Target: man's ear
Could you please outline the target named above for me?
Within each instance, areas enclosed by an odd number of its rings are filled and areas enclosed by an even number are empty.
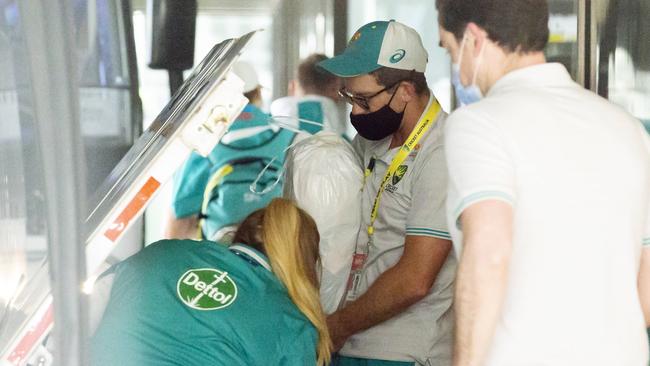
[[[400,87],[398,90],[399,96],[402,100],[403,101],[408,103],[409,102],[417,98],[417,92],[414,84],[410,81],[405,81],[401,82]]]
[[[483,42],[488,42],[488,35],[486,31],[482,28],[476,24],[470,21],[467,26],[468,37],[467,41],[470,45],[472,49],[472,54],[476,57],[478,57],[481,49],[483,45]]]

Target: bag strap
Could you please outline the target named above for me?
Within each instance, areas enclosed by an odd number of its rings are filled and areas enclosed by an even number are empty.
[[[205,223],[208,205],[210,200],[210,196],[213,189],[228,175],[233,172],[233,165],[226,163],[213,174],[208,182],[204,191],[202,205],[201,210],[199,215],[198,236],[201,239],[205,239],[203,232],[203,227]]]

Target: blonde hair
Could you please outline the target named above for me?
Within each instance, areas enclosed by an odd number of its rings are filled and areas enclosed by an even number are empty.
[[[317,267],[319,260],[319,236],[315,222],[308,214],[296,206],[292,201],[276,197],[266,208],[255,212],[245,219],[235,235],[234,241],[251,245],[260,249],[267,255],[274,273],[285,286],[292,301],[318,331],[317,360],[317,366],[330,364],[332,343],[327,327],[326,318],[320,303]]]

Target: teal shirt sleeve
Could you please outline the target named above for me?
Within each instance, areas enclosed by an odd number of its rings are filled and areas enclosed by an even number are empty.
[[[177,171],[174,177],[174,182],[172,200],[172,208],[176,218],[182,218],[194,215],[200,213],[204,190],[210,177],[211,162],[197,153],[193,152],[192,153],[181,169]]]

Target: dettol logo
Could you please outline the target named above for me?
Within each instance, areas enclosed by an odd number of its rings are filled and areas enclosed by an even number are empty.
[[[234,281],[229,277],[227,272],[215,269],[207,268],[201,269],[191,269],[184,273],[179,279],[177,285],[177,293],[179,297],[184,303],[192,308],[199,310],[215,310],[224,308],[232,304],[237,296],[237,287]]]

